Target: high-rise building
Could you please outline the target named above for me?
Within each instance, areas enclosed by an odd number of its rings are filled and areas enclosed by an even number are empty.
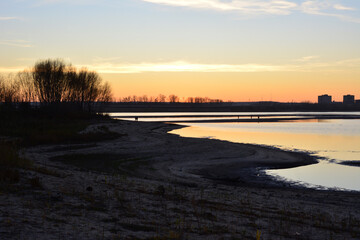
[[[324,95],[318,96],[318,104],[330,104],[332,101],[332,96],[326,94]]]
[[[344,95],[343,98],[343,103],[346,104],[354,104],[355,102],[355,96],[353,95],[347,94],[349,95]]]

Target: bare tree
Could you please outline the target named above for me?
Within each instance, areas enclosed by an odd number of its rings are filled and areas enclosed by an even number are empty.
[[[141,102],[148,102],[148,96],[147,95],[143,95],[141,98]]]
[[[222,103],[223,101],[224,100],[218,99],[211,99],[208,97],[189,97],[185,99],[184,97],[180,98],[177,96],[173,94],[174,95],[169,95],[168,100],[169,102],[173,103],[183,101],[181,102],[194,103]],[[157,97],[153,97],[153,96],[148,97],[147,95],[137,96],[135,95],[121,98],[119,102],[156,102],[154,103],[166,102],[166,96],[161,94],[160,93]]]
[[[33,77],[35,89],[37,93],[40,102],[48,103],[61,102],[65,94],[66,89],[67,85],[66,76],[66,71],[67,65],[61,60],[53,60],[49,59],[47,60],[43,60],[36,63],[33,70]]]
[[[179,101],[179,97],[173,94],[171,96],[170,94],[168,98],[170,103],[180,102]]]
[[[18,102],[20,99],[19,89],[19,85],[17,81],[15,80],[14,75],[10,74],[8,76],[4,77],[0,77],[0,102],[12,103],[13,102]]]
[[[192,97],[188,97],[187,100],[188,103],[194,103],[194,98]]]
[[[120,101],[125,102],[131,102],[132,98],[133,97],[130,96],[122,98],[122,100]]]
[[[165,102],[166,100],[166,96],[162,94],[160,94],[155,98],[155,102]]]
[[[5,80],[3,76],[1,74],[0,76],[0,102],[3,102],[4,101],[5,91]]]
[[[99,101],[105,102],[113,100],[112,99],[111,86],[107,83],[102,84],[102,80],[99,75],[95,72],[88,71],[86,68],[84,68],[77,72],[75,68],[70,68],[67,74],[67,101],[75,102],[79,103],[83,108],[86,102],[90,110],[92,102]]]
[[[16,80],[18,84],[19,88],[19,95],[20,101],[25,102],[31,102],[36,100],[36,95],[34,83],[32,73],[29,71],[25,70],[21,72],[19,72],[16,76]]]
[[[103,83],[99,75],[95,72],[88,71],[87,69],[82,69],[79,71],[74,67],[69,64],[65,64],[62,60],[53,60],[50,59],[37,62],[31,70],[24,70],[16,75],[0,76],[0,102],[29,102],[38,100],[43,103],[50,103],[71,102],[80,103],[83,108],[85,103],[88,103],[90,108],[90,103],[97,101],[112,101],[111,86],[107,83]]]
[[[66,76],[66,85],[63,101],[70,102],[81,102],[82,97],[81,94],[83,86],[82,85],[78,78],[78,74],[76,68],[71,66],[69,66],[67,67]]]
[[[197,103],[206,103],[208,99],[208,98],[199,97],[195,97],[194,102]]]
[[[132,103],[133,102],[137,102],[138,101],[138,97],[135,95],[134,94],[131,98]]]
[[[94,72],[90,72],[85,69],[83,69],[78,72],[76,80],[78,85],[80,86],[79,93],[77,94],[79,99],[81,103],[87,102],[90,103],[96,101],[98,97],[99,93],[99,88],[101,79],[98,75],[98,74]]]
[[[101,86],[100,87],[99,95],[98,100],[98,101],[103,102],[109,102],[113,100],[112,93],[110,85],[107,82],[105,83]]]

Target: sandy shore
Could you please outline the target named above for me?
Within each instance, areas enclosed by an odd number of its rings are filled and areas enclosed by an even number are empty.
[[[120,134],[120,138],[110,141],[71,145],[48,145],[26,149],[23,154],[34,161],[40,171],[23,171],[24,178],[17,184],[18,190],[0,194],[0,239],[255,239],[257,234],[261,234],[261,239],[360,239],[360,192],[323,191],[301,188],[293,188],[258,174],[258,169],[269,168],[290,167],[316,163],[315,159],[303,153],[286,152],[276,149],[209,139],[184,138],[166,132],[182,126],[159,123],[117,121],[112,123],[104,123],[90,126],[86,131],[101,131],[105,128]]]
[[[93,153],[97,152],[113,154],[120,154],[124,155],[128,158],[139,159],[138,162],[144,161],[146,164],[139,164],[135,169],[131,169],[128,174],[157,179],[157,180],[170,179],[173,181],[192,181],[207,183],[206,178],[226,180],[227,179],[233,181],[238,179],[244,182],[250,182],[255,179],[247,179],[246,173],[243,169],[292,167],[316,163],[316,160],[305,154],[283,151],[259,146],[233,143],[226,141],[207,139],[189,138],[185,138],[172,134],[167,134],[168,131],[184,127],[179,125],[162,123],[130,122],[123,121],[121,124],[117,124],[110,126],[110,130],[125,135],[121,139],[112,142],[102,143],[100,146],[82,150],[77,150],[77,153]],[[119,165],[121,170],[126,171],[135,163],[132,160]],[[152,171],[148,171],[151,167]]]

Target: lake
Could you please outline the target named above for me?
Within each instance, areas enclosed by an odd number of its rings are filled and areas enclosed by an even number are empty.
[[[335,188],[345,190],[353,190],[360,191],[360,167],[344,165],[343,163],[352,164],[360,164],[360,119],[336,119],[332,120],[306,119],[298,119],[296,120],[286,120],[278,122],[229,122],[223,123],[219,122],[213,123],[179,123],[188,127],[171,131],[170,133],[187,137],[210,138],[242,143],[247,143],[272,146],[287,150],[307,152],[319,158],[319,163],[311,165],[288,169],[266,170],[267,174],[282,180],[315,188]],[[130,117],[135,116],[148,116],[143,121],[187,121],[195,118],[179,118],[178,116],[184,116],[194,115],[199,116],[203,115],[207,117],[198,117],[195,119],[213,119],[208,115],[213,115],[217,119],[237,119],[237,115],[243,116],[254,115],[260,115],[263,119],[266,115],[279,114],[279,113],[228,113],[230,117],[224,117],[225,113],[125,113],[113,113],[112,116],[126,115]],[[307,114],[312,114],[316,115],[323,114],[356,115],[360,116],[360,112],[353,112],[349,113],[280,113],[288,116]],[[150,116],[158,116],[155,118],[150,118]],[[172,115],[177,118],[168,117]],[[161,116],[166,116],[166,118],[161,118]]]

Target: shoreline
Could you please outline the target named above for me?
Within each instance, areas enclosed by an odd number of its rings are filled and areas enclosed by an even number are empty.
[[[187,148],[185,153],[181,153],[182,162],[178,163],[175,156],[172,163],[167,166],[173,175],[187,178],[191,178],[194,175],[201,178],[213,181],[217,181],[242,184],[248,184],[264,186],[267,185],[278,186],[289,185],[279,181],[268,182],[273,177],[263,175],[260,179],[256,179],[260,172],[266,169],[274,169],[289,168],[318,163],[316,157],[311,156],[307,153],[303,152],[283,150],[272,146],[264,146],[252,144],[237,143],[215,139],[195,138],[183,137],[169,132],[176,129],[188,127],[180,124],[158,123],[144,123],[150,125],[160,125],[156,127],[164,129],[162,138],[169,140],[176,141],[177,146],[175,148]],[[196,154],[197,160],[189,162],[194,154],[194,150],[198,151],[207,145],[211,145],[211,150],[207,146],[202,154]],[[192,144],[192,147],[187,147]]]
[[[331,115],[327,114],[326,115],[312,114],[291,114],[287,115],[281,114],[277,115],[255,114],[250,115],[192,115],[163,115],[165,116],[158,115],[150,116],[152,115],[138,116],[113,116],[114,119],[126,121],[133,121],[129,119],[135,118],[137,122],[140,118],[144,119],[155,118],[171,118],[175,120],[165,120],[167,121],[160,120],[156,121],[152,120],[152,123],[191,123],[225,123],[258,122],[283,122],[302,121],[325,120],[349,120],[360,119],[360,115],[351,115],[335,114]],[[193,119],[191,118],[224,118],[222,119]],[[177,118],[188,118],[191,120],[181,120]],[[227,120],[226,117],[230,117]]]
[[[266,170],[275,169],[283,169],[304,166],[319,163],[318,158],[309,154],[307,151],[298,151],[284,150],[274,146],[268,146],[256,144],[252,144],[240,143],[217,139],[210,139],[213,140],[233,144],[237,144],[241,147],[248,147],[253,148],[257,151],[268,151],[278,153],[285,153],[297,158],[299,160],[295,162],[270,162],[272,161],[256,164],[246,163],[240,164],[239,168],[234,170],[233,166],[227,167],[225,162],[223,168],[231,168],[232,170],[227,172],[227,177],[215,177],[208,172],[210,171],[200,171],[200,175],[205,178],[207,178],[215,181],[219,181],[225,184],[240,185],[249,185],[261,187],[271,186],[272,187],[291,187],[299,189],[308,189],[308,187],[291,181],[287,181],[265,173]],[[189,126],[179,124],[175,124],[177,127],[166,132],[169,134],[173,134],[185,139],[189,137],[183,137],[177,134],[168,132],[173,130],[187,127]],[[207,138],[197,138],[196,139],[204,140]],[[175,125],[172,123],[166,123],[164,124]],[[218,170],[218,166],[216,166],[214,170]],[[327,189],[331,191],[333,189]]]
[[[30,170],[22,170],[22,180],[7,192],[0,194],[0,235],[2,239],[153,239],[254,239],[257,232],[261,230],[261,239],[358,239],[360,235],[360,193],[310,189],[268,184],[269,178],[264,179],[249,169],[293,164],[313,163],[314,159],[307,158],[305,153],[290,152],[254,145],[233,143],[219,140],[181,137],[167,132],[183,126],[173,124],[119,121],[110,121],[91,125],[82,132],[98,132],[110,130],[119,134],[117,139],[91,143],[73,144],[42,145],[25,149],[23,155],[34,161],[34,168]],[[255,174],[260,183],[248,181]],[[243,183],[238,177],[243,177]]]

